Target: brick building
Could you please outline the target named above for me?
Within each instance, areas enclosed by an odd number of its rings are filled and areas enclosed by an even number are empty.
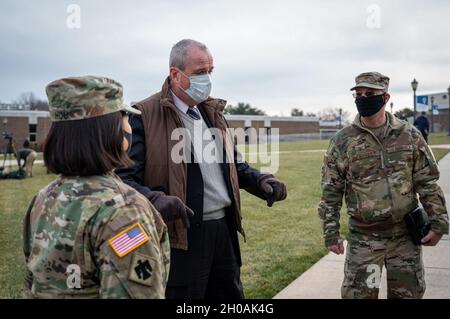
[[[294,116],[281,117],[275,116],[253,115],[225,115],[226,120],[231,128],[245,128],[243,129],[254,128],[259,133],[261,128],[267,134],[274,134],[274,128],[278,129],[278,132],[280,141],[319,138],[320,136],[320,120],[316,117]]]
[[[262,128],[279,128],[279,135],[296,134],[318,132],[319,128],[319,119],[315,117],[307,117],[301,116],[291,117],[293,116],[285,117],[254,115],[225,115],[225,117],[230,126],[234,128],[239,128],[252,127],[257,129]]]
[[[40,151],[46,136],[50,128],[51,123],[48,111],[11,110],[0,109],[0,131],[2,134],[0,141],[0,148],[3,154],[4,149],[8,142],[8,140],[4,138],[4,134],[8,134],[12,136],[16,149],[21,148],[25,140],[29,140],[31,144],[36,150]]]
[[[263,129],[266,133],[273,133],[274,128],[279,129],[279,136],[281,141],[288,140],[321,138],[321,123],[317,117],[304,117],[300,116],[296,117],[288,117],[249,115],[227,115],[225,116],[231,128],[255,128],[259,133],[259,129]],[[36,111],[13,109],[15,110],[2,108],[0,111],[0,132],[4,132],[13,136],[13,140],[17,149],[22,147],[24,141],[28,139],[37,151],[41,151],[43,143],[51,125],[51,123],[48,111]],[[2,137],[0,141],[0,148],[3,152],[4,148],[8,141]]]

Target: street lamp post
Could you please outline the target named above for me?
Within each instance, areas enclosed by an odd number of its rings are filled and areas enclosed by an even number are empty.
[[[342,127],[342,108],[339,108],[339,129],[343,128]]]
[[[4,129],[3,133],[7,133],[7,130],[8,118],[6,117],[2,119],[4,120],[2,121],[4,126]],[[4,154],[4,158],[6,159],[6,151]],[[7,144],[6,146],[2,146],[2,150],[3,152],[3,147],[7,147]]]
[[[414,112],[413,117],[415,120],[416,116],[416,104],[417,106],[416,99],[416,91],[418,86],[418,82],[414,77],[414,79],[411,83],[411,85],[413,90],[414,96],[413,94],[414,100]]]
[[[431,132],[434,132],[434,108],[433,110],[434,97],[432,96],[430,97],[431,109]]]
[[[394,103],[392,101],[390,104],[391,114],[393,114],[393,107]]]
[[[448,126],[449,124],[448,134],[450,137],[450,85],[447,90],[448,93],[447,98],[449,102],[449,121]]]

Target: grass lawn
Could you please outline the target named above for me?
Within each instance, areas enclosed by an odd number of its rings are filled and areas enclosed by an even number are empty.
[[[436,133],[431,133],[429,136],[429,144],[433,145],[434,144],[450,144],[450,136],[448,136],[448,132],[440,132]]]
[[[311,266],[326,253],[323,244],[320,222],[316,210],[320,195],[320,171],[322,163],[323,152],[294,152],[302,150],[317,150],[326,149],[328,141],[280,143],[280,169],[276,176],[286,183],[289,191],[288,198],[283,202],[277,203],[269,209],[264,202],[242,191],[242,200],[243,222],[247,237],[247,243],[241,242],[243,260],[242,275],[246,298],[271,298]],[[34,178],[22,180],[0,180],[0,246],[2,250],[0,257],[0,298],[20,298],[24,269],[21,236],[21,221],[31,199],[37,191],[54,179],[54,175],[47,175],[45,169],[40,163],[34,166]],[[434,149],[435,156],[438,160],[450,150]],[[345,211],[343,212],[342,225],[344,236],[347,231]]]
[[[311,153],[282,153],[280,159],[281,167],[277,177],[285,182],[289,191],[287,199],[283,202],[275,203],[272,208],[268,208],[264,202],[242,191],[242,200],[243,222],[247,237],[246,243],[241,242],[243,260],[242,277],[246,298],[271,298],[311,266],[319,259],[326,254],[323,243],[321,226],[317,213],[317,206],[320,196],[320,173],[323,155],[321,151]],[[280,150],[291,149],[293,145],[281,144]]]
[[[37,191],[54,179],[55,175],[47,175],[46,170],[42,165],[36,164],[33,169],[34,178],[19,180],[0,180],[0,246],[2,250],[2,254],[0,254],[0,298],[19,297],[23,281],[24,266],[23,262],[22,243],[21,235],[22,231],[21,226],[22,219],[30,201]]]

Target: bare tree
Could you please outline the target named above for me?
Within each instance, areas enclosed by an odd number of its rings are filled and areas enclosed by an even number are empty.
[[[17,104],[24,105],[28,105],[31,107],[32,103],[33,105],[37,99],[34,93],[32,92],[23,92],[25,93],[21,93],[18,98],[14,101]]]
[[[32,109],[34,110],[47,111],[49,110],[48,103],[48,102],[44,100],[38,99],[34,104],[33,106],[32,104]]]
[[[320,120],[329,121],[335,121],[340,119],[343,123],[347,121],[350,115],[348,111],[345,111],[340,108],[327,108],[322,111],[318,112]]]
[[[14,101],[13,102],[17,104],[24,105],[28,105],[30,106],[30,110],[49,110],[47,101],[37,98],[35,94],[32,92],[25,92],[20,94],[18,98]]]

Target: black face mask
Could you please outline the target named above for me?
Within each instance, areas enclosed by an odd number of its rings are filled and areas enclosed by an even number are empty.
[[[377,113],[384,105],[384,94],[380,95],[376,95],[368,97],[363,96],[357,97],[356,96],[355,102],[357,109],[359,113],[362,117],[369,117]]]
[[[123,135],[125,139],[126,139],[128,143],[128,147],[126,151],[128,154],[131,148],[132,140],[132,134],[125,131],[123,131]]]

